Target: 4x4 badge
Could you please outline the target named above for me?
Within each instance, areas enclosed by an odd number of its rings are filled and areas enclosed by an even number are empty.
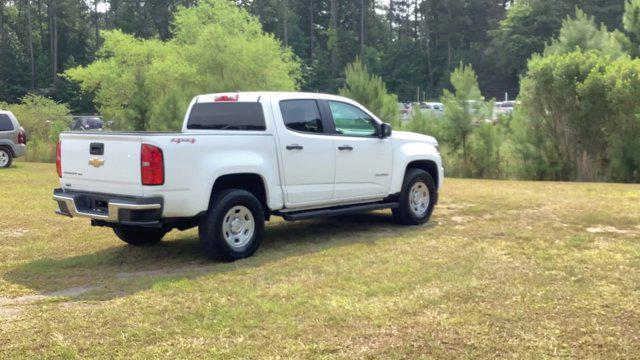
[[[104,165],[105,160],[101,158],[95,157],[91,157],[89,161],[89,164],[97,168],[103,165]]]

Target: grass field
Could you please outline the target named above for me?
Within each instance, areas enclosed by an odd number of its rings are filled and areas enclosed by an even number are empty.
[[[254,358],[536,358],[547,357],[640,358],[640,185],[546,183],[447,179],[431,222],[423,227],[394,226],[387,212],[337,219],[287,223],[276,219],[268,224],[265,241],[254,257],[233,263],[212,263],[201,256],[195,231],[171,232],[159,246],[133,249],[118,240],[108,228],[90,228],[88,220],[55,217],[51,191],[58,184],[53,165],[21,163],[0,173],[0,358],[40,357],[61,358],[85,357]]]

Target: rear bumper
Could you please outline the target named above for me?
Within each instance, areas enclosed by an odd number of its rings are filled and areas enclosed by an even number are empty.
[[[20,157],[24,155],[26,151],[26,145],[22,144],[14,144],[12,149],[14,153],[14,157]]]
[[[69,191],[58,188],[54,190],[53,199],[57,202],[58,206],[57,214],[72,217],[83,217],[102,222],[141,226],[158,226],[162,217],[163,203],[163,198],[158,198],[126,197],[114,195],[95,193]]]

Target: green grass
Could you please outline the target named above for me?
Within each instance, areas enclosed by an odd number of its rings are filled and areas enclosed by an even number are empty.
[[[106,228],[91,228],[87,220],[55,217],[51,193],[57,182],[53,165],[21,163],[0,173],[0,358],[28,357],[215,358],[537,358],[551,357],[608,358],[640,357],[640,187],[636,185],[487,181],[447,179],[430,225],[404,228],[393,224],[387,212],[337,219],[287,223],[276,219],[267,225],[266,240],[254,257],[233,263],[211,263],[200,254],[196,231],[171,232],[160,245],[141,249],[125,246]]]

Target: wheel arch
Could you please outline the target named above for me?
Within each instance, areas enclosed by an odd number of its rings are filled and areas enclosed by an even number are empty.
[[[216,192],[227,189],[241,189],[250,192],[259,200],[262,205],[266,221],[268,220],[270,215],[270,210],[268,204],[268,197],[269,195],[265,179],[260,174],[248,172],[241,173],[224,174],[216,178],[211,189],[210,200]]]
[[[409,169],[420,169],[425,171],[430,174],[436,185],[436,189],[440,187],[439,180],[438,166],[435,161],[431,160],[415,160],[408,163],[405,169],[405,176]]]
[[[0,142],[0,148],[2,148],[8,150],[11,156],[15,159],[16,155],[15,151],[13,147],[10,143],[2,142]]]

